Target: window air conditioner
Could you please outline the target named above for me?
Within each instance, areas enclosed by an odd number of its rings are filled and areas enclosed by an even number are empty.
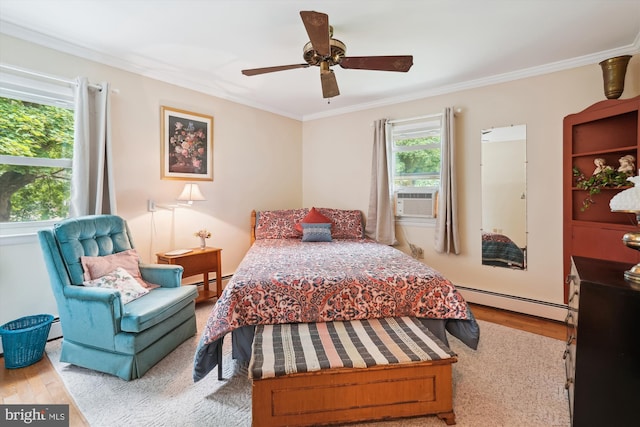
[[[411,190],[398,191],[395,195],[395,206],[396,216],[405,217],[434,218],[436,213],[437,197],[437,190],[433,189],[427,191]]]

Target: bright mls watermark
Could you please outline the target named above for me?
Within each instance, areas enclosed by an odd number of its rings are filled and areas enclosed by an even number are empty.
[[[5,426],[27,426],[50,427],[69,427],[69,405],[65,404],[51,405],[33,405],[27,404],[25,405],[0,405],[0,425]]]

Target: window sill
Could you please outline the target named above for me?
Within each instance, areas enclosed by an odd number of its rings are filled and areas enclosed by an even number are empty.
[[[51,227],[61,220],[53,220],[49,221],[42,221],[13,223],[4,223],[0,224],[0,246],[5,246],[25,244],[29,244],[37,242],[37,231],[42,229]]]
[[[405,217],[395,217],[395,223],[399,225],[405,226],[409,226],[434,228],[436,224],[436,218],[427,218]]]

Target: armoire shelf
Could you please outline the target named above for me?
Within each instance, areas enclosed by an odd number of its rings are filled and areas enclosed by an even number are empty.
[[[609,202],[614,195],[628,187],[602,189],[601,192],[592,196],[594,203],[583,210],[583,201],[589,195],[587,190],[577,188],[572,168],[577,168],[586,176],[590,175],[595,167],[594,162],[595,158],[604,158],[607,165],[615,168],[619,167],[619,159],[626,155],[634,155],[637,169],[640,150],[640,96],[630,99],[601,101],[578,113],[566,116],[563,123],[563,255],[564,279],[570,274],[572,255],[634,264],[640,262],[640,252],[628,248],[622,244],[622,237],[625,233],[639,229],[634,215],[629,213],[611,212]],[[568,286],[565,279],[564,284],[565,303],[568,301]]]

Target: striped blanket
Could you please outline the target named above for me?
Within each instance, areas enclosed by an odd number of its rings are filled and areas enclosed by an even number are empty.
[[[419,320],[409,317],[312,323],[263,325],[256,326],[248,377],[255,379],[275,377],[294,373],[318,371],[322,369],[343,368],[365,368],[377,365],[398,364],[451,358],[456,355],[428,330]]]

